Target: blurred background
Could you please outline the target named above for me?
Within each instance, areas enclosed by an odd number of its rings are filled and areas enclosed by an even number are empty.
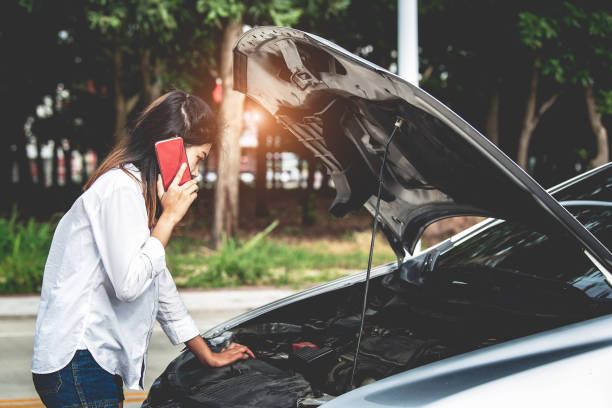
[[[366,269],[371,218],[364,209],[337,221],[326,211],[334,197],[334,187],[321,164],[264,111],[232,90],[230,47],[243,32],[256,25],[285,25],[315,33],[393,72],[398,72],[399,43],[412,40],[418,60],[417,84],[457,112],[546,187],[609,161],[608,131],[612,117],[612,16],[609,2],[583,1],[422,0],[409,2],[417,25],[403,17],[397,0],[54,0],[7,0],[0,3],[0,86],[2,129],[0,140],[0,293],[38,293],[55,224],[81,192],[84,184],[139,111],[165,91],[177,87],[203,98],[219,115],[220,121],[233,123],[221,134],[227,149],[237,149],[237,155],[214,153],[200,171],[201,193],[169,246],[167,262],[179,286],[201,288],[248,285],[286,285],[298,288]],[[436,223],[427,230],[422,244],[426,247],[478,221],[465,217]],[[395,259],[382,237],[376,248],[374,265]],[[419,27],[409,39],[400,34]],[[220,197],[219,191],[230,191],[229,197]]]

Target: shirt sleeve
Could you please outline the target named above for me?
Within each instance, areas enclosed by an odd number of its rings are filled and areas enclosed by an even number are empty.
[[[147,289],[155,277],[165,270],[165,250],[161,242],[156,238],[150,236],[144,199],[139,192],[126,186],[117,189],[107,196],[98,201],[98,208],[89,208],[86,202],[85,208],[92,228],[93,236],[104,266],[118,299],[127,302],[133,301]]]
[[[158,279],[159,291],[159,306],[157,315],[157,319],[170,341],[175,345],[185,342],[199,335],[199,331],[195,323],[189,314],[177,290],[176,286],[170,273],[166,267]]]

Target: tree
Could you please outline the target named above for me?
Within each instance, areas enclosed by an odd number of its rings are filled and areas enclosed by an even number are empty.
[[[527,169],[528,151],[532,136],[543,115],[550,109],[559,97],[559,93],[555,92],[537,107],[538,93],[540,85],[540,75],[539,73],[541,62],[540,56],[535,56],[531,70],[531,76],[529,84],[529,88],[525,102],[525,110],[522,127],[518,140],[517,162],[523,169]]]
[[[32,128],[38,149],[48,140],[68,139],[70,148],[64,153],[70,156],[72,150],[77,149],[83,153],[91,147],[100,155],[104,155],[112,145],[111,135],[120,136],[133,108],[144,106],[157,96],[168,83],[193,86],[203,79],[193,61],[199,58],[197,52],[190,52],[182,48],[184,44],[192,51],[193,33],[199,29],[193,26],[197,14],[194,1],[178,0],[107,1],[103,0],[59,0],[52,3],[36,0],[2,3],[0,31],[0,45],[8,62],[0,67],[4,80],[0,84],[0,92],[5,100],[13,100],[4,112],[12,119],[7,122],[8,137],[4,138],[0,155],[7,157],[0,161],[6,166],[0,184],[15,189],[17,194],[6,194],[14,200],[23,203],[35,202],[30,196],[72,194],[66,191],[49,191],[40,185],[33,185],[25,147],[28,141],[24,132],[24,125],[30,116],[34,117]],[[59,85],[70,91],[68,110],[55,110],[50,118],[37,118],[34,111],[45,95],[53,96]],[[19,184],[13,185],[9,178],[15,157],[19,165]],[[38,157],[39,179],[43,179],[42,160]],[[58,132],[56,124],[62,124],[64,130]],[[53,170],[58,165],[54,159]]]
[[[522,2],[505,2],[494,0],[480,0],[445,2],[433,0],[419,2],[419,29],[420,61],[422,76],[420,85],[457,111],[472,124],[480,129],[496,145],[501,144],[500,120],[502,99],[511,99],[507,96],[513,90],[511,84],[519,73],[515,67],[526,58],[516,37],[516,15],[522,6]]]
[[[242,127],[244,96],[233,90],[232,61],[232,46],[241,34],[245,25],[264,25],[268,24],[289,26],[297,22],[307,8],[308,4],[290,0],[253,0],[244,2],[236,0],[197,0],[197,9],[203,16],[204,24],[210,27],[216,27],[216,34],[209,37],[218,40],[219,47],[205,47],[209,52],[209,72],[221,79],[223,88],[222,99],[219,109],[218,120],[220,132],[219,139],[217,177],[215,190],[213,226],[211,236],[211,245],[216,248],[224,236],[233,236],[238,229],[240,152],[239,139]],[[317,13],[326,8],[319,9],[312,7]]]
[[[535,107],[535,91],[540,73],[552,79],[560,86],[582,86],[590,124],[596,136],[596,152],[591,161],[592,167],[606,163],[609,159],[607,132],[601,120],[601,113],[612,113],[612,88],[610,82],[612,55],[609,40],[612,35],[612,15],[606,5],[574,3],[566,1],[561,8],[519,13],[518,23],[522,42],[537,53],[533,70],[530,95],[527,102],[524,126],[521,134],[518,160],[520,165],[525,167],[531,133],[541,117],[557,99],[558,93],[554,94],[537,109]],[[598,95],[593,88],[599,87]]]
[[[144,107],[161,94],[163,85],[163,61],[171,56],[176,46],[173,41],[179,29],[178,21],[189,18],[188,8],[183,0],[88,0],[83,6],[87,26],[81,25],[78,35],[82,41],[86,39],[96,45],[90,58],[99,60],[100,49],[109,61],[112,68],[112,91],[115,116],[114,136],[116,142],[122,137],[130,113],[138,103]]]

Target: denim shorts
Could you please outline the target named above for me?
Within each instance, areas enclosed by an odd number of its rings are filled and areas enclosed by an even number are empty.
[[[60,370],[49,374],[32,374],[35,388],[46,407],[118,407],[118,403],[124,400],[122,380],[120,376],[110,374],[97,364],[88,350],[77,350],[73,358],[69,364]]]

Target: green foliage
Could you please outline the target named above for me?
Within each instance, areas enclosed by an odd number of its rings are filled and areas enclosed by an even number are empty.
[[[612,90],[600,90],[596,99],[597,106],[599,111],[601,115],[602,114],[612,115]]]
[[[55,223],[40,223],[31,218],[25,223],[17,222],[18,214],[14,207],[10,218],[0,218],[0,294],[40,292],[45,263],[50,247]]]
[[[258,25],[271,24],[275,25],[288,26],[294,25],[300,18],[305,11],[296,0],[254,0],[250,1],[228,0],[197,0],[196,7],[197,12],[203,15],[203,22],[208,25],[214,26],[221,30],[225,21],[235,21],[242,19],[245,24]]]
[[[192,287],[211,287],[270,284],[280,285],[296,283],[300,281],[322,281],[324,276],[337,273],[338,269],[363,269],[367,263],[367,252],[359,251],[348,254],[334,254],[324,250],[314,251],[296,247],[289,244],[268,239],[264,239],[247,250],[232,239],[224,241],[222,246],[217,252],[202,260],[204,268],[197,272],[190,274],[185,282],[185,286]],[[375,257],[376,264],[391,260],[380,255]],[[308,270],[318,272],[306,277],[304,272]]]
[[[550,9],[546,12],[534,12],[526,11],[518,13],[518,25],[521,42],[541,57],[540,68],[543,74],[551,77],[559,84],[576,84],[584,86],[590,83],[609,79],[612,69],[612,48],[609,40],[612,36],[612,15],[608,9],[591,8],[587,5],[565,1],[561,7]],[[605,100],[601,106],[605,111]]]
[[[124,41],[134,38],[146,38],[153,43],[157,42],[164,42],[172,39],[172,32],[178,28],[177,20],[183,17],[184,1],[180,0],[89,0],[83,4],[86,17],[91,30],[97,30],[103,35],[121,35]],[[154,34],[155,38],[150,37]]]
[[[204,15],[204,23],[209,24],[213,24],[220,28],[224,19],[235,21],[242,17],[245,10],[245,3],[238,0],[198,0],[196,4],[196,9],[199,13]]]
[[[559,27],[557,22],[553,19],[541,17],[531,12],[521,12],[518,16],[518,27],[522,42],[528,47],[533,50],[541,49],[544,46],[544,42],[558,36]]]
[[[304,14],[312,18],[323,20],[340,19],[352,4],[351,0],[307,0],[302,6],[305,12]]]
[[[278,225],[278,221],[274,221],[271,225],[243,244],[239,246],[233,238],[223,238],[221,247],[218,251],[208,258],[206,271],[203,275],[199,275],[194,278],[196,282],[201,282],[202,278],[206,281],[211,282],[213,286],[217,283],[222,282],[231,282],[236,285],[253,284],[257,283],[261,278],[269,272],[267,268],[269,264],[267,260],[270,254],[266,251],[261,250],[266,247],[262,244],[262,240]]]
[[[86,10],[86,15],[90,28],[99,30],[103,34],[111,33],[111,32],[119,30],[125,21],[128,14],[128,3],[121,1],[112,1],[98,0],[89,2],[93,9]]]
[[[336,253],[326,244],[316,245],[311,249],[269,238],[267,234],[277,225],[273,224],[264,231],[243,243],[230,239],[224,239],[220,248],[214,252],[202,252],[203,242],[191,238],[179,237],[171,239],[166,255],[168,266],[174,276],[178,286],[191,287],[215,287],[249,285],[287,285],[300,286],[306,283],[327,281],[345,275],[347,270],[362,270],[367,265],[368,255],[367,251],[359,249]],[[374,264],[381,264],[394,258],[390,251],[374,253]]]

